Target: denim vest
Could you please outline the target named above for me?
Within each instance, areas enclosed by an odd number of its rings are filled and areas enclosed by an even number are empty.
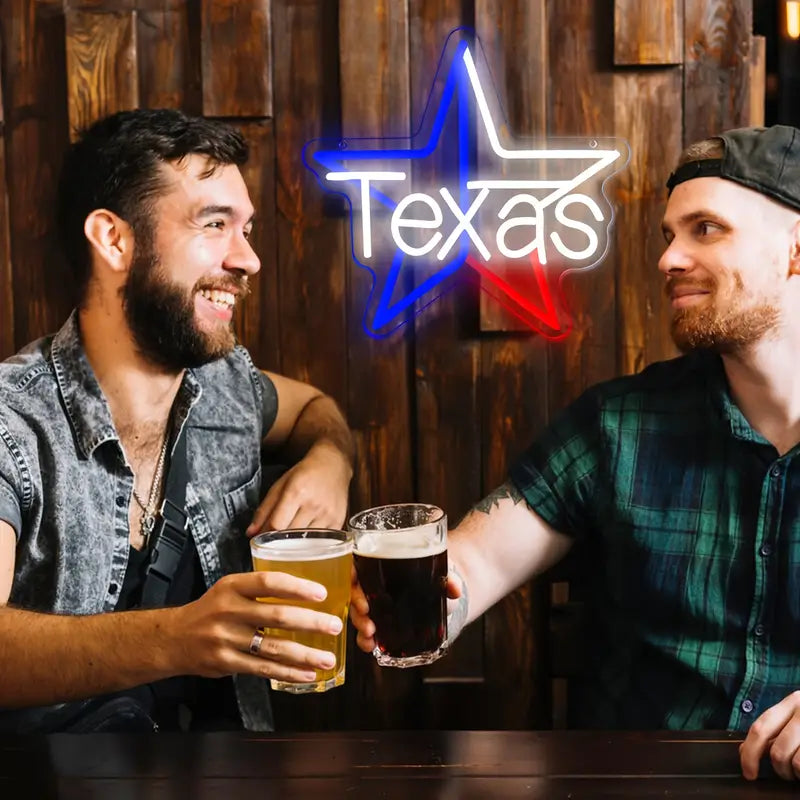
[[[17,534],[15,573],[9,602],[18,607],[50,613],[84,615],[114,611],[126,570],[129,550],[129,514],[134,478],[111,417],[109,407],[83,349],[75,311],[57,335],[37,340],[0,365],[0,518],[12,524]],[[261,498],[260,444],[277,414],[277,394],[271,381],[255,368],[246,350],[238,345],[228,356],[185,373],[174,404],[175,435],[185,427],[189,480],[186,497],[191,530],[207,587],[224,575],[251,570],[248,540],[244,531]],[[273,725],[266,680],[241,674],[233,677],[244,728],[271,731]]]

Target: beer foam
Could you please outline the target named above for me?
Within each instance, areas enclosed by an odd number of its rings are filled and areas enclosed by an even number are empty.
[[[277,539],[264,543],[255,544],[251,548],[253,557],[265,560],[292,561],[311,561],[322,560],[343,555],[352,551],[352,542],[336,539],[313,538],[309,539]]]
[[[431,534],[421,531],[403,531],[395,534],[370,533],[359,536],[357,540],[356,553],[361,556],[389,559],[411,559],[437,555],[447,550],[446,542]]]

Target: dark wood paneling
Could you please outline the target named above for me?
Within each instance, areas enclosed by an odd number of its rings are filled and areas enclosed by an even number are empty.
[[[274,234],[276,222],[275,193],[275,151],[274,128],[271,120],[242,123],[238,125],[250,146],[250,159],[242,170],[256,214],[251,242],[261,261],[261,269],[257,276],[251,279],[252,293],[245,301],[237,318],[237,333],[241,341],[246,342],[257,366],[263,369],[280,371],[280,313],[278,303],[278,291],[277,244]]]
[[[162,6],[139,10],[137,16],[137,41],[140,103],[143,107],[156,108],[162,107],[181,108],[191,113],[202,113],[202,95],[200,73],[200,38],[199,31],[200,17],[197,4],[168,4],[162,2]]]
[[[750,85],[750,96],[748,124],[754,126],[764,126],[766,94],[766,38],[762,36],[753,36],[751,42]]]
[[[201,32],[202,54],[203,113],[209,116],[239,116],[268,117],[272,115],[270,0],[202,0],[202,28]],[[283,42],[278,46],[291,47],[292,42]],[[312,62],[316,56],[309,52],[309,58]],[[328,31],[328,37],[333,38],[333,31]]]
[[[14,340],[17,348],[37,337],[57,329],[65,319],[72,301],[64,287],[70,285],[63,270],[63,263],[54,236],[54,222],[51,212],[62,154],[68,143],[65,61],[65,26],[60,8],[27,0],[4,0],[0,5],[3,41],[3,74],[9,215],[14,301]]]
[[[664,279],[656,266],[665,246],[659,223],[666,199],[665,182],[681,151],[681,123],[672,111],[681,102],[681,73],[677,68],[663,71],[617,73],[614,80],[616,133],[630,143],[632,161],[616,180],[617,234],[615,269],[618,330],[618,373],[636,373],[648,364],[677,354],[669,335],[670,307],[664,293]]]
[[[14,351],[14,317],[12,268],[6,166],[6,129],[4,115],[2,89],[3,65],[3,42],[0,38],[0,360],[10,356]]]
[[[715,135],[726,129],[748,125],[750,92],[750,68],[752,17],[752,0],[685,0],[684,145]]]
[[[311,383],[332,394],[341,405],[346,407],[347,393],[345,318],[345,268],[344,219],[325,215],[322,191],[313,175],[302,165],[301,150],[309,140],[326,135],[336,135],[338,128],[338,39],[329,32],[337,30],[337,8],[327,0],[277,0],[273,3],[275,124],[278,174],[277,199],[278,282],[281,317],[280,351],[284,373]]]
[[[683,0],[660,0],[656,2],[649,0],[614,0],[614,64],[619,65],[668,65],[681,63],[683,59]]]
[[[361,508],[414,499],[410,436],[411,406],[409,376],[409,341],[414,328],[406,325],[387,338],[376,339],[366,334],[362,321],[372,285],[372,274],[357,265],[351,256],[352,248],[348,240],[347,249],[348,273],[348,420],[356,435],[358,454],[352,497],[352,508]],[[345,137],[366,137],[409,136],[408,23],[406,6],[389,0],[377,0],[373,14],[365,15],[361,0],[341,0],[339,15],[342,132]],[[382,233],[376,228],[375,238]]]
[[[508,134],[512,138],[543,137],[546,129],[547,75],[547,29],[545,13],[545,0],[530,0],[524,3],[508,3],[501,0],[477,0],[475,10],[477,33],[486,55],[494,86],[498,93],[510,127]],[[480,297],[480,326],[482,331],[502,331],[529,330],[528,326],[516,316],[510,313],[491,295],[482,290]],[[493,267],[501,278],[505,278],[506,272],[495,262]]]
[[[548,133],[552,136],[613,136],[614,119],[613,50],[613,0],[598,0],[588,3],[578,0],[548,0],[547,13],[549,38],[548,65],[551,78],[548,117]],[[613,377],[616,372],[615,299],[613,242],[605,262],[593,270],[571,273],[561,285],[574,322],[574,331],[564,340],[550,345],[551,367],[549,379],[549,405],[551,413],[560,410],[591,384]]]
[[[136,50],[135,17],[133,13],[94,12],[70,10],[66,12],[66,54],[70,132],[74,136],[75,131],[86,127],[99,118],[120,110],[138,107],[139,101]]]

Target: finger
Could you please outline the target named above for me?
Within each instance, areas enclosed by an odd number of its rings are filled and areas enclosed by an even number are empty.
[[[252,674],[263,678],[296,683],[310,683],[317,679],[316,669],[295,667],[237,651],[232,651],[226,661],[225,674]]]
[[[299,504],[295,496],[284,491],[265,522],[270,529],[279,530],[285,530],[293,527],[292,522],[299,509]]]
[[[241,638],[245,641],[240,649],[262,659],[288,666],[309,670],[324,669],[332,669],[336,664],[336,658],[333,652],[309,647],[297,642],[275,636],[264,635],[259,644],[255,638],[246,633]],[[254,653],[250,646],[255,643],[259,647]]]
[[[743,776],[750,781],[758,778],[759,762],[769,746],[771,740],[775,739],[794,714],[795,709],[800,693],[796,692],[762,713],[751,726],[744,741],[740,747],[740,759]]]
[[[785,780],[795,780],[795,773],[793,763],[796,758],[800,749],[800,720],[797,709],[794,714],[769,747],[769,753],[775,773]]]
[[[353,609],[360,615],[365,616],[369,614],[369,604],[365,594],[359,583],[357,582],[351,584],[351,609]]]
[[[254,628],[278,628],[290,631],[303,631],[333,635],[337,635],[342,631],[343,623],[339,617],[326,613],[302,607],[267,603],[250,604],[250,613],[244,615],[243,621]]]
[[[461,579],[456,575],[451,572],[447,574],[446,587],[446,592],[448,599],[457,600],[463,595],[463,587]]]
[[[357,646],[364,652],[369,654],[373,653],[376,646],[374,638],[362,635],[361,632],[357,634],[356,641]]]
[[[291,600],[291,599],[320,602],[327,597],[327,588],[322,584],[286,573],[275,571],[255,571],[251,573],[241,573],[229,575],[222,578],[215,585],[219,591],[231,589],[244,597],[253,599],[266,597]]]
[[[301,504],[297,509],[285,527],[292,528],[300,528],[327,527],[314,521],[314,511]]]
[[[376,629],[373,621],[369,616],[361,614],[351,605],[349,616],[354,628],[361,634],[368,638],[373,637]]]
[[[272,513],[274,508],[280,497],[281,493],[282,479],[279,479],[270,489],[261,503],[256,510],[250,524],[246,530],[247,536],[252,536],[262,531],[267,520]]]

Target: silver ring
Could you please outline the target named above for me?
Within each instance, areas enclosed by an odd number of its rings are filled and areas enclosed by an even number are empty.
[[[262,642],[264,637],[262,632],[257,629],[252,638],[249,646],[249,650],[250,654],[255,655],[259,655]]]

